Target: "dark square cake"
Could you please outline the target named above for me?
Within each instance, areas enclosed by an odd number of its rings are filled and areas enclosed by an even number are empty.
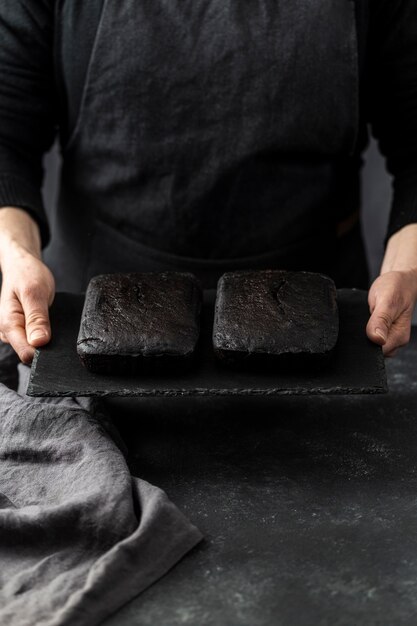
[[[214,353],[226,364],[260,366],[278,365],[290,367],[303,367],[328,360],[336,345],[339,327],[336,289],[332,280],[324,275],[306,272],[290,272],[277,270],[231,272],[224,274],[218,283],[213,334]]]
[[[93,278],[87,288],[77,343],[77,351],[83,363],[89,370],[100,373],[120,373],[182,370],[191,363],[199,340],[202,290],[195,276],[189,273],[165,272],[161,273],[137,273],[100,275]]]

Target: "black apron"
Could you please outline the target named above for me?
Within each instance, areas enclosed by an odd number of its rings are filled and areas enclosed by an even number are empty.
[[[352,166],[358,131],[359,74],[355,9],[353,0],[253,0],[104,0],[94,39],[76,122],[62,137],[63,166],[57,216],[47,261],[56,275],[58,290],[81,291],[94,274],[117,271],[189,270],[195,272],[207,287],[213,287],[221,272],[235,269],[276,267],[337,273],[336,222],[347,195],[353,209],[357,208],[357,172]],[[61,21],[61,31],[72,26]],[[60,68],[65,82],[65,67]]]

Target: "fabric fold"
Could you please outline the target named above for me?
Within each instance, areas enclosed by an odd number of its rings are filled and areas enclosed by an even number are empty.
[[[131,475],[121,448],[108,433],[111,429],[95,400],[70,398],[56,399],[35,399],[24,396],[29,368],[20,365],[19,394],[0,384],[0,623],[19,626],[95,626],[160,578],[203,538],[200,533],[159,488]]]

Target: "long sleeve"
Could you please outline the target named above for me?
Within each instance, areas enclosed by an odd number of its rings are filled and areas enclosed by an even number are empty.
[[[27,210],[35,219],[40,227],[43,247],[49,239],[49,230],[42,200],[41,189],[43,176],[42,157],[54,141],[56,126],[56,115],[53,58],[53,0],[1,0],[0,5],[0,206],[16,206]]]
[[[378,140],[382,153],[386,156],[388,169],[394,178],[394,193],[387,235],[387,239],[404,226],[417,221],[417,4],[416,0],[371,0],[370,29],[368,43],[367,86],[368,119],[371,124],[373,133]]]

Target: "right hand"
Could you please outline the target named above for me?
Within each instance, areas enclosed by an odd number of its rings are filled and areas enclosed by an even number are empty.
[[[50,341],[51,333],[48,310],[54,298],[55,288],[53,276],[49,269],[38,259],[25,251],[15,251],[15,254],[10,254],[7,261],[2,264],[3,280],[0,297],[0,340],[10,344],[16,352],[23,363],[30,364],[33,358],[35,348],[44,345]]]
[[[2,284],[0,296],[0,340],[11,345],[23,363],[30,364],[36,348],[48,343],[51,337],[51,331],[48,310],[53,301],[55,293],[55,283],[52,273],[41,260],[38,233],[29,241],[20,241],[15,237],[3,236],[1,241],[0,256],[2,279]],[[31,228],[37,228],[30,217],[19,215],[18,219],[32,221]],[[7,210],[22,212],[17,209]],[[17,225],[14,220],[13,229]]]

